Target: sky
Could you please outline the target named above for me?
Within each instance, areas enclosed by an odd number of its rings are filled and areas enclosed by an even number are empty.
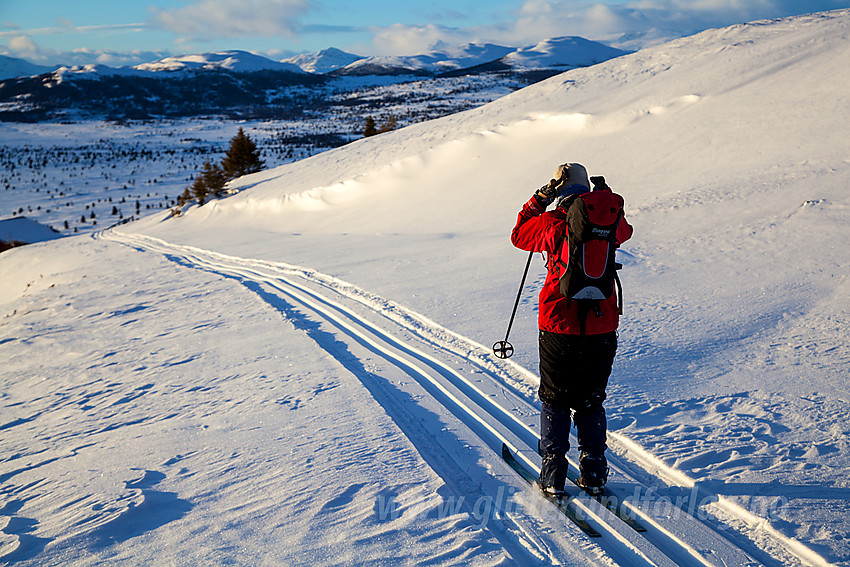
[[[239,49],[276,59],[335,46],[360,55],[411,55],[472,42],[489,42],[518,47],[533,45],[547,38],[575,35],[598,41],[616,41],[626,33],[668,38],[693,34],[704,29],[753,20],[850,7],[850,0],[435,0],[411,2],[396,0],[75,0],[0,0],[0,54],[46,65],[79,65],[97,63],[113,66],[133,65],[172,55]]]

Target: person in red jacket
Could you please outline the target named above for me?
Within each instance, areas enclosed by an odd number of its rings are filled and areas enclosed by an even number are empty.
[[[567,470],[566,454],[569,449],[569,432],[572,419],[575,423],[580,454],[580,484],[588,490],[600,490],[607,480],[608,468],[605,455],[607,426],[603,402],[617,347],[617,330],[619,322],[619,309],[616,294],[603,300],[589,313],[576,301],[571,301],[560,292],[558,271],[553,264],[556,254],[567,233],[566,212],[559,207],[547,212],[546,208],[558,198],[559,204],[572,195],[582,194],[591,191],[587,171],[580,163],[566,163],[558,167],[551,182],[537,191],[523,206],[511,235],[511,243],[521,250],[546,253],[549,270],[539,296],[539,345],[540,383],[538,394],[542,403],[540,453],[542,457],[540,486],[547,494],[558,496],[563,494]],[[631,237],[633,229],[622,217],[616,229],[615,246]]]

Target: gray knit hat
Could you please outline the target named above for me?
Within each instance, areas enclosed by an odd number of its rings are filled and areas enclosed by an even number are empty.
[[[576,163],[565,163],[557,167],[553,175],[555,179],[560,181],[562,177],[565,178],[564,189],[576,185],[581,185],[590,190],[590,184],[587,172],[583,165]]]

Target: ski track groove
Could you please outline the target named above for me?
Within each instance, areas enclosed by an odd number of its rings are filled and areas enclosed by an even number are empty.
[[[240,280],[267,285],[288,296],[335,326],[364,347],[402,369],[498,455],[504,442],[530,470],[539,473],[540,468],[527,454],[535,454],[539,436],[535,430],[448,364],[412,346],[357,312],[288,277],[295,276],[359,304],[394,323],[439,352],[454,355],[479,368],[485,377],[495,382],[517,411],[526,410],[530,372],[510,361],[502,361],[506,369],[487,360],[489,349],[449,330],[426,318],[325,274],[296,266],[236,257],[190,246],[172,244],[158,238],[111,229],[92,234],[93,238],[114,241],[137,250],[162,254],[171,261]],[[590,524],[604,535],[598,542],[613,559],[628,565],[657,565],[623,533],[632,532],[621,519],[602,506],[591,508],[591,498],[572,498],[573,502]],[[628,510],[648,530],[636,539],[652,547],[678,566],[719,567],[725,563],[720,555],[714,555],[720,563],[710,561],[686,541],[624,498],[622,502]],[[619,433],[611,439],[628,450],[630,466],[636,465],[646,475],[672,485],[694,485],[688,477],[669,468]],[[808,548],[770,528],[767,533],[804,565],[827,566],[827,562]],[[747,524],[766,529],[768,523],[714,494],[726,511]],[[705,521],[688,516],[711,529],[713,535],[750,557],[744,549]],[[514,529],[539,546],[541,536],[528,534],[529,528],[507,515]],[[613,466],[626,471],[631,467],[618,466],[622,455],[609,460]],[[489,421],[474,410],[476,406],[485,412]],[[749,539],[744,533],[737,533],[745,540]]]

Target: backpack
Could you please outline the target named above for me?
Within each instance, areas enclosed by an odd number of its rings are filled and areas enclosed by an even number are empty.
[[[601,315],[599,303],[613,295],[616,283],[618,294],[618,312],[622,315],[622,288],[616,271],[623,267],[615,259],[617,228],[623,216],[623,198],[611,190],[602,176],[590,178],[594,186],[592,191],[567,197],[557,206],[565,215],[567,232],[553,255],[552,268],[559,279],[559,290],[570,301],[579,301],[579,316],[582,334],[584,334],[584,322],[588,313],[592,310]]]

